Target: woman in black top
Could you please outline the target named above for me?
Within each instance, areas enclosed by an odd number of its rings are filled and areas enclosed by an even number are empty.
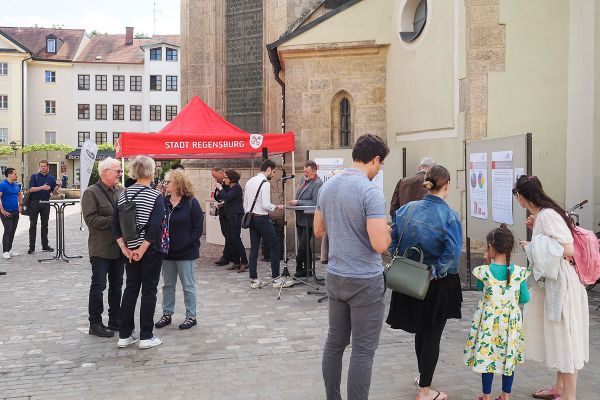
[[[186,311],[186,319],[179,325],[179,329],[188,329],[196,325],[196,304],[195,263],[199,256],[200,239],[203,227],[203,214],[200,204],[193,196],[193,189],[190,179],[184,171],[178,170],[172,170],[166,175],[165,188],[168,194],[165,201],[169,231],[169,249],[164,258],[162,265],[163,281],[163,317],[155,324],[156,328],[161,328],[171,323],[175,305],[175,292],[177,275],[180,279],[184,294],[184,300]]]
[[[248,262],[245,250],[241,238],[241,220],[244,214],[243,203],[243,191],[239,184],[240,174],[236,171],[231,169],[225,171],[224,184],[223,189],[215,194],[215,199],[224,202],[224,206],[223,210],[227,223],[227,237],[233,245],[232,253],[233,263],[228,269],[237,269],[239,273],[246,271]]]

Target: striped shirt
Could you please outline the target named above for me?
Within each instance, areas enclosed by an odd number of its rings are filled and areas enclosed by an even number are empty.
[[[146,227],[148,223],[157,198],[161,193],[157,190],[138,184],[134,184],[121,192],[117,200],[117,205],[120,206],[126,202],[125,195],[130,202],[131,198],[141,191],[141,193],[134,198],[133,201],[136,205],[136,221],[138,226],[142,227]],[[129,249],[137,249],[143,242],[146,231],[145,229],[140,232],[139,238],[135,240],[127,241],[126,244]],[[141,190],[145,187],[145,190]]]

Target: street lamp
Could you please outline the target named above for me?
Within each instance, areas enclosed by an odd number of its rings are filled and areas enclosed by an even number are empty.
[[[17,143],[14,140],[9,143],[14,153],[14,156],[16,156],[16,153],[18,149]]]

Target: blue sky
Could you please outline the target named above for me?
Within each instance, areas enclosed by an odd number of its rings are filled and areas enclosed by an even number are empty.
[[[154,29],[154,2],[156,6],[155,34],[179,34],[180,24],[179,16],[180,12],[180,0],[52,0],[22,0],[10,2],[10,6],[4,4],[0,13],[0,26],[31,26],[50,27],[54,25],[62,25],[66,28],[82,28],[89,32],[96,30],[102,33],[125,33],[125,26],[134,26],[136,34],[141,32],[151,35]]]

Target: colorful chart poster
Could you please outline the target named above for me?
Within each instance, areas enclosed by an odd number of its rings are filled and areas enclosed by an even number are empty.
[[[315,162],[317,165],[317,174],[324,183],[330,178],[334,175],[334,171],[339,171],[343,169],[344,162],[343,158],[316,158]]]
[[[492,152],[492,218],[494,222],[509,224],[513,225],[513,199],[512,192],[514,176],[513,171],[513,151]]]
[[[488,219],[488,200],[487,153],[474,153],[470,155],[469,170],[470,205],[470,212],[472,217],[483,219]]]

